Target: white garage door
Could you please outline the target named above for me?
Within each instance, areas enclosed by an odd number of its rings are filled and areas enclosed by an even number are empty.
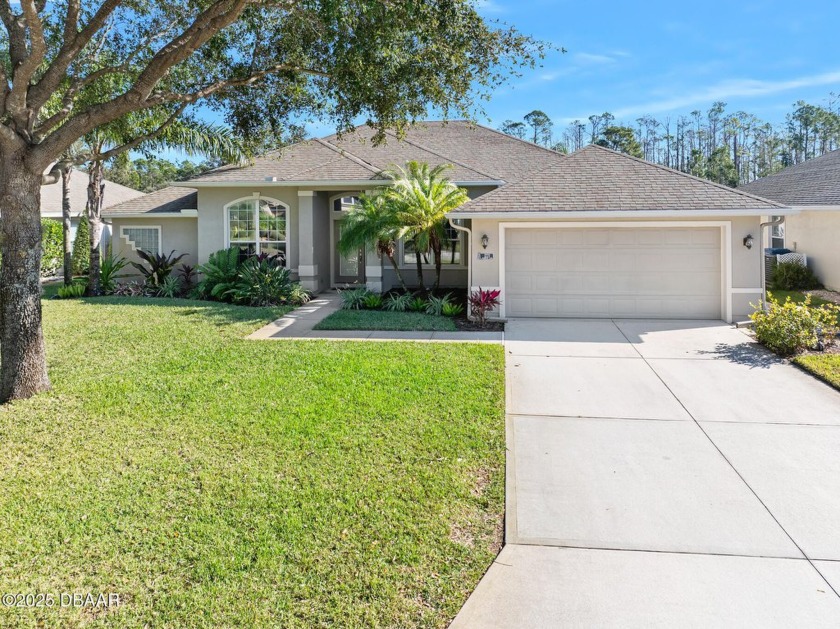
[[[612,228],[508,228],[505,233],[505,315],[511,317],[721,318],[721,237],[719,228]]]

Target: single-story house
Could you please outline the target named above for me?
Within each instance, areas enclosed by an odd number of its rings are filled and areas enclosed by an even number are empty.
[[[70,239],[74,242],[79,221],[86,208],[87,198],[88,174],[82,171],[74,171],[71,175],[69,185],[71,216],[71,226]],[[61,181],[57,183],[41,186],[41,217],[62,221],[63,191]],[[118,204],[143,196],[143,192],[109,181],[105,180],[103,203],[105,209]],[[105,222],[102,240],[103,248],[107,246],[110,240],[110,226]]]
[[[787,217],[783,223],[774,227],[767,245],[776,248],[786,248],[806,255],[808,264],[826,287],[833,290],[840,290],[840,150],[835,150],[821,156],[787,168],[773,175],[759,179],[740,187],[744,191],[761,196],[798,209],[799,213]]]
[[[442,259],[445,286],[501,289],[501,317],[635,317],[735,319],[745,317],[761,296],[761,216],[789,214],[787,206],[592,145],[568,157],[479,125],[458,121],[419,123],[401,140],[391,134],[384,146],[370,143],[372,131],[364,127],[350,137],[331,136],[298,144],[258,159],[246,167],[225,167],[107,210],[121,254],[130,257],[137,248],[189,253],[189,264],[204,263],[212,252],[236,244],[252,252],[283,252],[290,269],[307,289],[317,292],[350,284],[366,284],[372,291],[388,290],[396,284],[390,265],[369,251],[343,257],[336,252],[342,218],[356,195],[384,183],[381,170],[411,160],[451,164],[450,178],[468,191],[471,200],[450,215],[450,240]],[[413,280],[414,253],[403,242],[398,256],[407,282]],[[427,271],[431,281],[435,262],[429,258]]]

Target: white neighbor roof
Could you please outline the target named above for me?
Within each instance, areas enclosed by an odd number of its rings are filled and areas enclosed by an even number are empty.
[[[88,174],[83,171],[74,171],[70,178],[70,185],[71,213],[74,218],[81,215],[85,209],[87,202],[87,196]],[[60,180],[54,184],[41,186],[41,213],[42,217],[57,218],[62,217],[62,185]],[[144,195],[144,193],[110,181],[105,180],[104,199],[104,208],[112,206]]]

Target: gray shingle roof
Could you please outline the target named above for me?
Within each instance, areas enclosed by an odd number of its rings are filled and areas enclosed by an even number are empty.
[[[88,176],[86,172],[80,171],[74,171],[71,175],[69,185],[71,212],[72,216],[79,216],[85,210],[87,203],[87,196]],[[62,186],[60,182],[53,184],[41,186],[41,213],[45,216],[55,216],[60,217],[62,213]],[[106,180],[103,201],[105,209],[131,199],[143,196],[143,192]]]
[[[457,213],[622,210],[697,210],[768,209],[784,207],[771,201],[597,146],[591,145],[563,158],[550,167],[517,182],[500,188],[467,203]]]
[[[197,189],[170,186],[160,190],[135,198],[111,207],[103,211],[103,217],[116,218],[126,215],[178,212],[183,209],[197,209]]]
[[[256,159],[245,167],[227,166],[206,173],[192,180],[196,182],[263,182],[271,178],[281,181],[313,181],[377,179],[382,170],[411,160],[424,161],[431,165],[452,164],[453,168],[448,175],[453,181],[514,181],[529,173],[545,168],[561,158],[560,154],[491,129],[463,121],[437,122],[419,122],[410,127],[402,139],[389,132],[385,143],[375,146],[371,140],[374,130],[366,126],[359,127],[352,133],[339,137],[335,135],[299,143]]]
[[[776,174],[756,180],[739,188],[744,191],[762,196],[784,204],[793,206],[810,205],[840,205],[840,150],[835,150],[821,156],[787,168]]]

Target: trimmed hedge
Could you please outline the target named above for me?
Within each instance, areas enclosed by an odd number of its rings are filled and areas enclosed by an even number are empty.
[[[72,271],[74,276],[85,275],[88,273],[90,265],[90,233],[88,220],[87,216],[83,214],[80,220],[73,246],[72,255]]]
[[[42,218],[41,223],[42,245],[41,276],[50,276],[54,275],[62,268],[63,262],[63,227],[61,222],[57,220]]]

